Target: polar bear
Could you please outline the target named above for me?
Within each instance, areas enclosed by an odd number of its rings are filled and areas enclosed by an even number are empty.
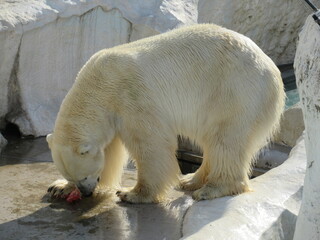
[[[199,24],[178,29],[159,35],[100,51],[91,57],[79,73],[73,86],[65,98],[58,114],[53,133],[48,135],[47,138],[54,162],[65,179],[54,183],[50,188],[51,195],[67,193],[75,184],[84,195],[91,195],[98,183],[103,186],[114,186],[119,182],[123,166],[127,158],[127,151],[136,162],[137,170],[137,184],[130,190],[118,190],[117,195],[123,201],[136,203],[159,202],[169,188],[178,184],[185,190],[193,190],[193,199],[202,200],[243,193],[249,190],[248,179],[252,161],[257,152],[266,144],[276,130],[283,110],[285,95],[280,72],[270,58],[250,39],[236,32],[211,24]],[[178,134],[196,142],[203,149],[203,163],[195,173],[181,177],[175,154]]]

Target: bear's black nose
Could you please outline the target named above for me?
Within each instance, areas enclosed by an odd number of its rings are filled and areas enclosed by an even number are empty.
[[[93,192],[94,191],[91,191],[82,186],[78,186],[79,189],[82,195],[82,196],[87,197],[88,197],[92,196]]]
[[[85,197],[89,197],[92,196],[93,192],[88,192],[90,193],[83,193],[84,198]]]

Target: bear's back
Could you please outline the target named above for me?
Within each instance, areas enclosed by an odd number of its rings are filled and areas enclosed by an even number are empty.
[[[101,51],[88,62],[97,65],[95,58],[101,59],[100,64],[96,69],[103,73],[105,95],[112,96],[108,98],[108,104],[117,103],[116,109],[129,116],[137,116],[141,112],[141,119],[148,114],[155,116],[173,124],[182,130],[198,126],[206,122],[206,116],[210,116],[210,122],[218,122],[222,119],[227,119],[246,111],[249,105],[253,115],[265,107],[265,103],[278,94],[281,89],[282,84],[279,71],[271,60],[248,38],[240,34],[215,25],[207,24],[202,24],[177,29],[166,33]]]
[[[190,119],[194,115],[200,114],[204,111],[214,111],[227,118],[232,111],[237,111],[250,104],[252,108],[260,109],[262,101],[266,100],[272,90],[281,85],[280,73],[270,58],[263,53],[249,38],[230,30],[211,24],[202,24],[182,28],[163,34],[116,47],[114,50],[128,54],[136,67],[144,87],[149,90],[140,94],[148,94],[148,97],[159,110],[169,118],[174,119]]]

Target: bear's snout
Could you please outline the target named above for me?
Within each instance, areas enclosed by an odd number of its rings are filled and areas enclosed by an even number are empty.
[[[90,178],[86,178],[80,181],[76,184],[82,195],[86,197],[90,197],[93,193],[94,189],[96,188],[97,182],[98,182],[96,178],[94,180]]]
[[[92,196],[93,192],[94,191],[90,191],[89,189],[89,191],[86,189],[82,187],[78,187],[81,193],[84,197],[88,197]]]

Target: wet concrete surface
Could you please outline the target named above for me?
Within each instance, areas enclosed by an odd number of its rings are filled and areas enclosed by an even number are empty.
[[[11,140],[0,156],[0,239],[10,240],[19,239],[117,239],[146,239],[150,240],[177,239],[181,238],[183,219],[187,210],[194,203],[189,194],[173,190],[169,193],[167,201],[161,204],[135,204],[121,203],[113,191],[99,190],[93,197],[85,198],[78,202],[71,204],[63,200],[51,199],[46,195],[47,188],[55,179],[62,178],[52,162],[51,156],[44,137],[39,139]],[[123,187],[134,186],[136,179],[136,172],[132,170],[126,170],[123,179]]]

